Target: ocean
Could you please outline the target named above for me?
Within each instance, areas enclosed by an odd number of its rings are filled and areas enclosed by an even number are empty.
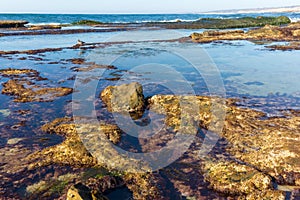
[[[0,20],[25,20],[33,24],[66,24],[83,20],[93,20],[105,23],[132,23],[155,22],[174,22],[178,20],[185,21],[194,21],[200,18],[238,18],[246,16],[254,17],[261,16],[279,16],[283,15],[289,17],[293,21],[298,21],[300,18],[300,13],[264,13],[240,14],[236,14],[231,14],[0,14]]]

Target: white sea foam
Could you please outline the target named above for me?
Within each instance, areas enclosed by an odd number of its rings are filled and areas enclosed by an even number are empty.
[[[292,22],[296,22],[300,21],[300,18],[296,17],[293,18],[292,16],[290,19]]]
[[[51,22],[47,23],[29,23],[25,25],[30,26],[42,26],[53,25],[54,26],[59,25],[63,25],[61,23]]]

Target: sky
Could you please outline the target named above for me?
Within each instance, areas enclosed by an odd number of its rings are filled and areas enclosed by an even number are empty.
[[[300,5],[300,0],[44,0],[40,1],[36,0],[0,0],[0,13],[97,13],[101,14],[110,13],[199,13],[208,11],[253,8],[278,7]]]

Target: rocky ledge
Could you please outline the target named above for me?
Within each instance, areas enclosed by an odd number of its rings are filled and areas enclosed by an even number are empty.
[[[3,83],[2,94],[8,95],[13,97],[15,102],[47,102],[52,101],[59,97],[65,96],[70,94],[73,92],[73,88],[61,87],[46,87],[43,85],[39,85],[35,83],[48,79],[40,76],[38,71],[29,69],[13,69],[10,68],[6,69],[0,69],[0,76],[11,78],[7,82]]]
[[[157,23],[159,22],[151,23],[147,23],[146,26],[160,26],[165,28],[174,29],[220,29],[237,28],[256,27],[260,27],[266,25],[279,25],[288,24],[291,22],[289,18],[284,16],[274,17],[266,17],[261,16],[257,17],[250,17],[219,19],[221,18],[202,18],[196,21],[192,22],[181,22],[181,21],[165,23]]]
[[[27,21],[23,21],[7,20],[0,20],[0,28],[17,28],[24,27],[24,25],[30,23]]]
[[[190,36],[194,42],[201,43],[207,43],[215,41],[226,40],[237,40],[260,41],[287,41],[291,42],[296,41],[300,41],[300,23],[292,23],[287,26],[277,26],[267,25],[261,28],[250,29],[249,31],[240,30],[218,31],[205,31],[202,33],[194,33]]]

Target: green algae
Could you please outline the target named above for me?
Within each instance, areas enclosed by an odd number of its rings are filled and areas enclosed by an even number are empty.
[[[173,29],[219,29],[238,28],[257,27],[261,27],[267,25],[282,25],[291,23],[291,21],[288,17],[284,16],[274,17],[266,17],[261,16],[257,17],[253,17],[231,18],[226,19],[216,18],[202,18],[196,21],[192,22],[181,22],[159,23],[148,23],[145,25],[152,26],[159,25],[166,28]]]
[[[95,25],[104,24],[102,22],[91,20],[79,20],[81,21],[73,22],[72,25]]]

